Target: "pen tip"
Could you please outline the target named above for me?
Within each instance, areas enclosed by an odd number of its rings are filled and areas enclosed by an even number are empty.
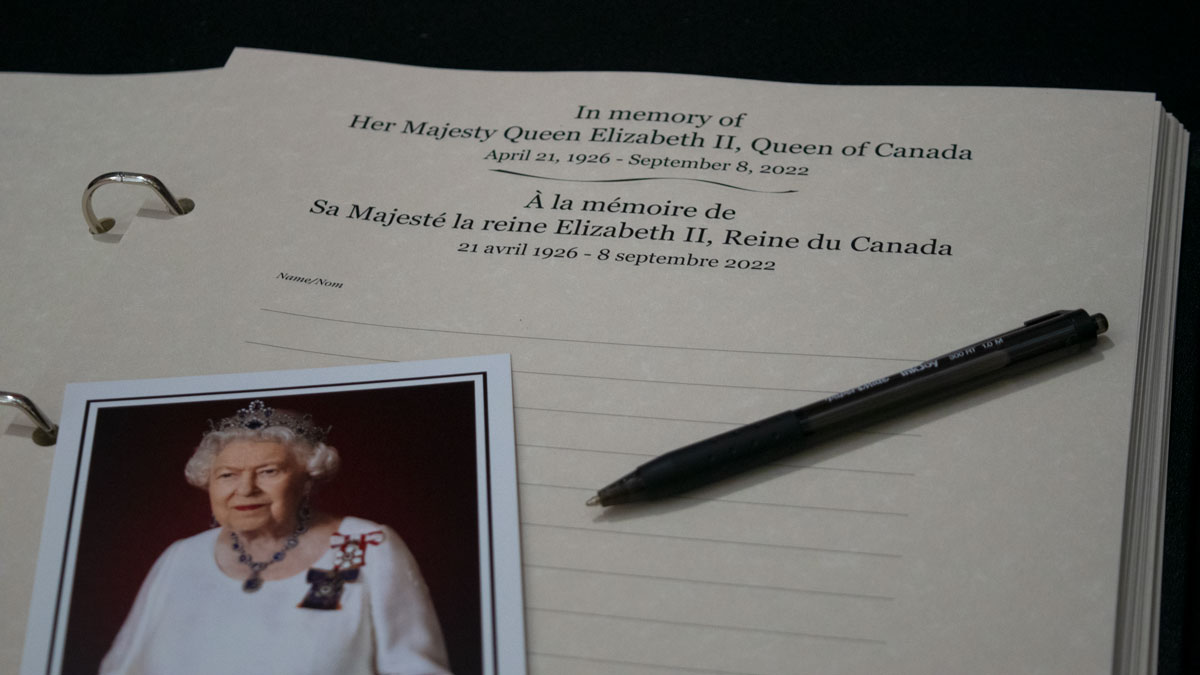
[[[1097,335],[1103,334],[1108,330],[1109,326],[1108,320],[1104,314],[1098,313],[1092,315],[1091,318],[1095,321],[1097,328]]]
[[[602,505],[599,494],[588,499],[586,503],[587,506],[598,506]]]

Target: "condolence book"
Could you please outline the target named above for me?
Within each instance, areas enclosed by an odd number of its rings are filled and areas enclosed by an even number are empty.
[[[1162,498],[1186,133],[1150,94],[1032,89],[814,86],[644,73],[534,73],[451,71],[242,49],[180,104],[168,100],[170,151],[146,151],[142,166],[113,166],[99,158],[92,175],[119,169],[151,171],[197,205],[193,212],[167,219],[148,209],[95,242],[79,223],[66,254],[97,281],[62,299],[53,364],[5,362],[2,376],[57,381],[252,371],[496,353],[511,353],[529,672],[554,674],[1056,672],[1146,673],[1154,671]],[[1088,352],[677,498],[604,511],[584,505],[599,486],[663,452],[920,364],[926,358],[1055,310],[1082,308],[1108,316],[1109,329]],[[23,223],[26,257],[41,255],[32,223]],[[91,358],[78,338],[104,346],[103,358]],[[23,349],[41,354],[31,334]]]

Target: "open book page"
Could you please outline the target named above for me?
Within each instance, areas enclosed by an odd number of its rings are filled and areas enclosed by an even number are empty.
[[[197,107],[216,70],[153,75],[83,76],[0,72],[0,249],[0,314],[3,320],[0,390],[26,395],[53,420],[59,420],[64,383],[81,376],[104,347],[73,328],[78,320],[90,325],[112,319],[91,302],[90,289],[106,284],[105,272],[118,248],[89,236],[81,211],[81,196],[89,181],[101,174],[119,170],[156,172],[164,159],[178,153],[178,130],[187,128],[186,117]],[[0,619],[0,672],[18,672],[30,594],[53,449],[36,446],[28,438],[35,426],[14,408],[0,409],[0,497],[0,528],[5,544],[0,550],[0,592],[6,600]],[[157,199],[149,190],[117,187],[97,190],[94,201],[97,214],[117,220],[116,231],[126,229],[143,201]]]
[[[1112,667],[1126,474],[1158,107],[1150,95],[1077,91],[803,86],[674,75],[444,71],[238,49],[189,146],[198,209],[170,222],[136,222],[120,246],[124,279],[138,294],[121,308],[122,341],[92,371],[97,378],[273,369],[501,352],[512,354],[530,672],[539,673],[922,673],[1103,672]],[[607,511],[583,505],[597,488],[664,451],[898,371],[1053,310],[1081,308],[1107,314],[1112,327],[1096,350],[677,499]]]

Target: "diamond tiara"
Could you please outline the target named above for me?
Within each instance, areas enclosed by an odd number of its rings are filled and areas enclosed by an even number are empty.
[[[301,416],[269,407],[261,399],[250,402],[248,407],[238,410],[234,416],[225,418],[216,424],[209,420],[210,431],[222,431],[242,429],[258,430],[273,426],[286,427],[315,445],[324,441],[332,427],[323,428],[314,424],[311,415],[306,414]]]

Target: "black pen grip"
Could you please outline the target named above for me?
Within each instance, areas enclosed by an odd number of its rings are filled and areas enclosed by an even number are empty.
[[[787,411],[688,445],[654,459],[640,466],[630,475],[600,491],[599,497],[605,505],[640,499],[656,499],[681,493],[774,460],[791,453],[802,443],[806,428],[803,417],[794,411]]]

